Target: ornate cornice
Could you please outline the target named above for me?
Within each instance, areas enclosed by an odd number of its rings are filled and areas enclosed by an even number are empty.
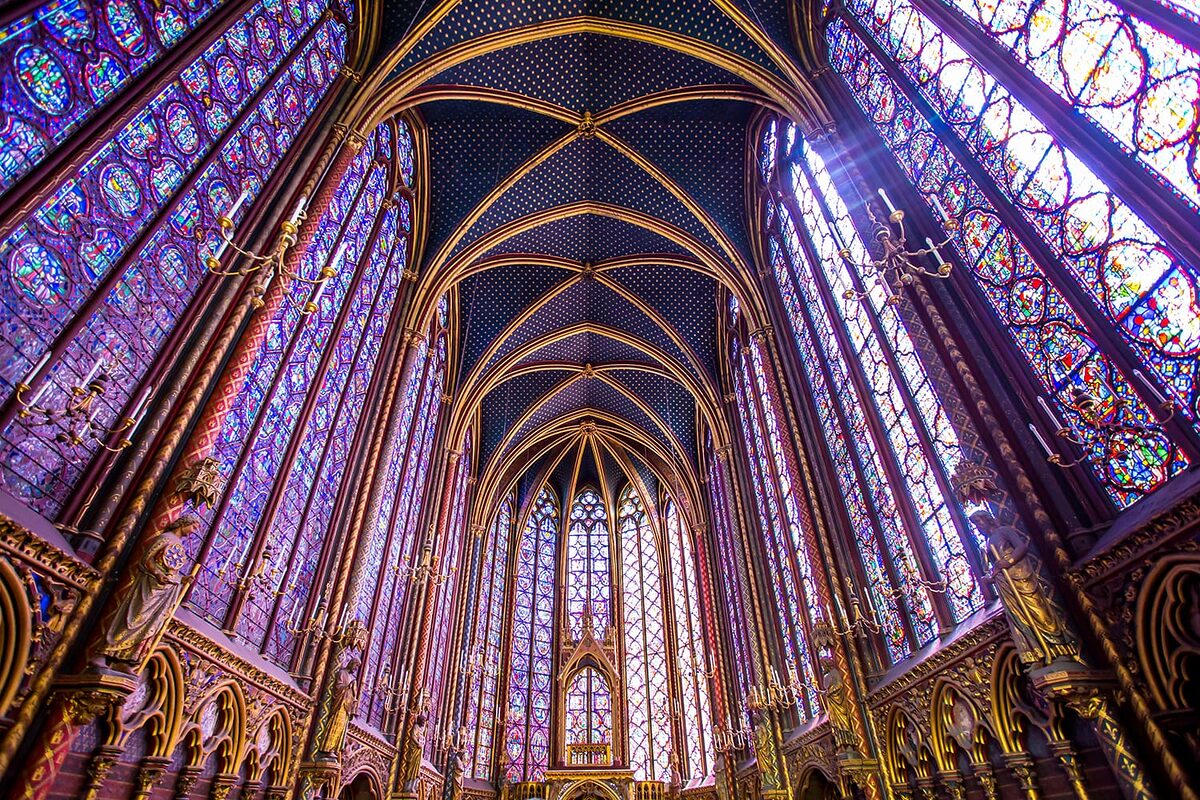
[[[1200,492],[1197,492],[1135,529],[1115,544],[1085,560],[1080,566],[1077,574],[1085,583],[1090,584],[1100,580],[1123,568],[1134,564],[1153,550],[1162,547],[1165,543],[1190,530],[1200,528]]]
[[[998,611],[947,645],[937,650],[920,662],[913,664],[901,664],[898,668],[906,669],[900,676],[872,691],[868,698],[868,705],[874,708],[882,707],[910,693],[923,682],[931,681],[948,670],[951,665],[975,655],[986,648],[1005,640],[1008,635],[1007,624],[1002,612]]]
[[[274,676],[178,619],[171,619],[165,637],[180,646],[206,657],[234,675],[243,678],[284,702],[298,708],[307,709],[313,700],[305,693]]]
[[[77,588],[86,588],[99,582],[100,577],[95,569],[9,518],[0,516],[0,548],[9,553],[17,559],[47,571],[63,581]]]

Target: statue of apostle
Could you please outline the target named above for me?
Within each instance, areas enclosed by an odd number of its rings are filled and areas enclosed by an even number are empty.
[[[131,570],[131,577],[104,631],[102,640],[97,644],[91,662],[96,666],[111,666],[134,672],[138,671],[173,615],[189,582],[183,571],[187,562],[187,555],[181,539],[196,531],[200,521],[194,516],[185,516],[167,526],[152,538]]]

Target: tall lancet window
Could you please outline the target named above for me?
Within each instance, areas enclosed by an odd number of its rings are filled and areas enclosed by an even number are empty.
[[[827,26],[830,61],[934,215],[959,222],[951,244],[989,310],[1011,338],[1014,361],[1031,371],[1045,407],[1035,421],[1048,445],[1069,460],[1082,457],[1116,508],[1123,508],[1152,492],[1196,460],[1200,315],[1197,311],[1200,250],[1189,233],[1200,196],[1195,167],[1197,55],[1195,18],[1173,3],[1147,9],[1124,2],[1073,0],[1044,10],[1008,0],[977,5],[957,0],[868,2],[853,0]],[[1175,419],[1164,428],[1164,400],[1175,403]],[[1080,444],[1053,436],[1060,427]]]
[[[712,774],[714,761],[709,684],[705,674],[709,667],[706,656],[701,605],[701,589],[691,537],[683,522],[673,499],[667,499],[664,511],[667,544],[670,555],[670,569],[674,603],[676,662],[680,683],[680,710],[687,762],[681,778],[695,781]]]
[[[200,287],[213,285],[204,261],[220,248],[218,217],[228,213],[244,238],[244,226],[263,190],[337,77],[345,56],[348,35],[345,12],[325,16],[323,3],[256,3],[237,16],[206,47],[180,63],[165,84],[139,77],[212,9],[214,3],[53,3],[27,7],[27,16],[8,25],[0,49],[0,187],[24,209],[0,223],[0,260],[7,278],[0,282],[0,389],[8,396],[24,378],[41,407],[59,409],[89,377],[106,376],[104,392],[93,403],[96,430],[115,429],[125,417],[138,417],[146,388],[161,382],[169,365],[157,356],[183,321],[195,318],[210,295]],[[101,445],[116,446],[120,437],[90,436],[71,446],[55,441],[66,423],[43,424],[36,415],[11,422],[0,434],[0,477],[6,490],[52,519],[72,500],[77,481],[93,460],[109,458]],[[73,139],[72,132],[116,98],[131,111],[118,123]],[[57,146],[71,147],[72,158],[62,165],[42,161]],[[27,184],[19,179],[40,167]]]
[[[469,429],[464,436],[456,473],[445,478],[453,481],[451,505],[444,539],[437,545],[439,568],[446,579],[436,590],[436,608],[433,634],[430,638],[427,671],[431,708],[436,709],[442,706],[446,656],[449,649],[450,626],[462,571],[459,561],[466,533],[465,529],[472,464],[472,437]],[[426,752],[431,758],[438,751],[437,736],[428,736],[426,743]],[[442,711],[443,718],[449,719],[451,715],[447,709]]]
[[[709,474],[711,523],[715,538],[717,573],[714,577],[720,589],[721,605],[725,610],[737,697],[746,698],[753,683],[753,676],[750,645],[747,637],[750,630],[748,612],[751,607],[748,596],[749,578],[746,571],[735,502],[727,477],[728,465],[715,455],[710,459]]]
[[[407,237],[400,234],[405,196],[397,194],[395,160],[396,132],[391,122],[378,126],[345,175],[331,207],[323,215],[300,269],[303,274],[315,274],[328,263],[335,271],[309,315],[302,313],[303,303],[286,303],[273,321],[243,389],[223,427],[214,454],[229,484],[219,503],[202,516],[210,526],[191,544],[202,567],[188,602],[213,623],[235,630],[240,638],[283,666],[291,663],[295,640],[292,632],[310,620],[316,609],[310,593],[331,537],[326,536],[343,481],[405,265]],[[266,577],[240,593],[230,590],[239,575],[249,574],[261,563]]]
[[[763,137],[763,164],[768,185],[766,206],[772,267],[840,485],[867,579],[868,602],[882,625],[885,643],[893,661],[934,638],[938,630],[932,592],[943,594],[954,621],[960,621],[982,605],[982,592],[971,566],[971,551],[978,546],[962,512],[952,505],[949,475],[962,457],[956,433],[889,294],[845,263],[837,253],[846,248],[855,260],[867,260],[867,251],[820,155],[789,124],[780,132],[772,122]],[[854,293],[868,285],[867,297],[860,299]]]
[[[819,611],[812,571],[811,521],[796,480],[797,470],[775,383],[765,372],[765,356],[758,340],[744,344],[735,336],[731,341],[731,353],[739,415],[741,419],[755,503],[763,535],[762,545],[768,566],[786,663],[783,668],[805,688],[797,713],[801,720],[811,717],[817,711],[815,651],[810,647],[813,624]],[[736,303],[731,299],[731,310],[736,317]]]
[[[538,780],[548,765],[549,754],[554,628],[554,599],[559,516],[557,500],[550,488],[543,488],[538,495],[527,520],[517,549],[506,728],[505,773],[510,781]]]
[[[639,780],[665,780],[670,766],[671,731],[670,694],[668,683],[666,631],[664,622],[662,569],[658,544],[643,502],[632,486],[627,486],[620,496],[618,526],[622,567],[622,603],[624,612],[625,677],[628,712],[629,762]]]
[[[472,738],[466,767],[473,778],[492,780],[493,739],[497,721],[497,696],[502,628],[506,603],[507,556],[512,530],[514,498],[510,495],[502,502],[488,531],[483,548],[481,567],[471,646],[468,657],[468,671],[470,678],[468,688],[466,726]]]
[[[584,610],[590,607],[596,632],[603,632],[611,622],[611,564],[608,517],[604,502],[598,492],[591,488],[584,488],[577,493],[571,511],[567,550],[566,609],[569,633],[574,640],[581,635]]]
[[[358,617],[372,633],[364,662],[360,711],[372,725],[383,728],[389,716],[389,702],[385,690],[401,677],[406,653],[397,645],[404,633],[405,610],[410,584],[406,571],[420,560],[418,531],[429,489],[428,472],[444,389],[447,351],[447,302],[443,296],[428,335],[421,340],[406,385],[400,413],[398,440],[406,445],[395,448],[389,461],[385,494],[370,542],[380,541],[383,568],[379,574],[377,594],[372,587],[368,596],[360,595]]]

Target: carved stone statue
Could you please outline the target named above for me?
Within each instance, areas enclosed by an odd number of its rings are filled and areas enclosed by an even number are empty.
[[[350,723],[358,702],[359,689],[357,677],[361,663],[357,657],[353,657],[338,669],[330,689],[330,704],[325,722],[325,726],[317,749],[321,754],[339,755],[344,746]]]
[[[170,524],[152,539],[131,571],[131,580],[126,586],[92,658],[92,663],[97,666],[117,666],[135,671],[140,667],[172,617],[188,583],[183,570],[187,562],[187,555],[181,540],[200,525],[196,517],[186,516]]]
[[[463,788],[464,766],[467,750],[464,731],[460,731],[447,751],[445,786],[443,793],[444,800],[460,800]]]
[[[848,689],[843,674],[833,657],[827,655],[820,658],[820,663],[822,670],[822,693],[832,732],[837,746],[845,748],[853,748],[855,744],[851,716],[851,702]]]
[[[1064,624],[1062,612],[1053,599],[1050,587],[1041,575],[1039,562],[1027,538],[1013,526],[1001,525],[989,512],[981,511],[971,515],[972,520],[987,538],[987,550],[991,562],[993,583],[1005,607],[1021,663],[1043,665],[1062,658],[1074,658],[1079,653],[1076,644]]]
[[[423,710],[415,715],[407,733],[402,752],[401,771],[400,775],[404,793],[409,794],[415,794],[419,784],[427,722],[427,713]]]

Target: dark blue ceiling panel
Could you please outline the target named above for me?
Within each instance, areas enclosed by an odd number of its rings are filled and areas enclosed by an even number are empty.
[[[696,352],[701,364],[711,367],[715,366],[716,281],[696,271],[658,264],[640,264],[604,272],[606,276],[612,278],[644,300],[667,320],[675,330],[679,331],[687,342]]]
[[[482,431],[482,454],[484,462],[489,460],[509,429],[526,411],[531,405],[539,400],[557,385],[575,374],[566,370],[544,370],[514,378],[497,387],[484,398],[481,411]]]
[[[598,323],[631,333],[660,348],[684,364],[688,363],[686,356],[661,328],[629,301],[612,290],[592,280],[581,280],[558,294],[514,331],[507,341],[499,348],[489,363],[494,364],[521,345],[547,333],[579,323]]]
[[[689,210],[649,174],[628,158],[596,137],[576,139],[538,165],[496,200],[459,244],[458,249],[502,225],[535,212],[582,201],[592,201],[630,209],[663,220],[688,233],[710,247],[716,247],[716,241]]]
[[[653,374],[635,370],[615,370],[612,374],[624,385],[644,400],[655,413],[671,427],[687,452],[695,454],[695,405],[691,394],[682,386],[676,382]]]
[[[597,333],[582,332],[551,343],[527,355],[518,364],[550,361],[597,365],[618,362],[628,362],[652,364],[657,362],[640,349],[628,344]]]
[[[570,129],[564,123],[533,113],[505,107],[487,107],[480,103],[460,102],[440,102],[423,106],[423,112],[428,125],[430,148],[430,195],[433,199],[430,210],[430,231],[425,253],[433,255],[464,219],[499,181],[514,171],[529,158]]]
[[[466,279],[460,285],[460,326],[463,333],[460,376],[465,376],[474,366],[476,361],[501,333],[508,324],[555,286],[570,278],[572,273],[566,270],[540,265],[514,265],[489,270]]]
[[[731,240],[747,263],[750,257],[745,220],[745,192],[746,126],[755,107],[745,103],[722,101],[702,101],[655,109],[618,119],[607,126],[613,133],[652,161],[699,203]]]
[[[641,226],[620,219],[592,214],[584,214],[557,220],[518,235],[489,250],[486,255],[518,253],[551,253],[580,262],[597,262],[630,255],[662,253],[687,255],[687,251],[670,240]]]
[[[625,21],[662,29],[715,45],[731,53],[774,71],[771,59],[726,15],[708,0],[544,0],[527,3],[514,3],[507,0],[476,0],[457,4],[401,61],[394,75],[435,53],[470,39],[498,31],[564,18],[587,16]]]
[[[434,79],[434,83],[479,86],[505,90],[550,102],[580,114],[586,111],[596,114],[626,101],[648,94],[686,85],[721,84],[745,84],[742,80],[731,73],[706,61],[652,44],[594,34],[573,34],[556,38],[526,43],[498,52],[483,55],[441,73]]]

